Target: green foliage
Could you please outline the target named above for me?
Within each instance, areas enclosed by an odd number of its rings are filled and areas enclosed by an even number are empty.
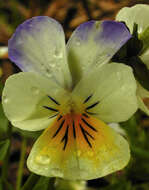
[[[132,36],[128,42],[122,46],[120,50],[116,53],[112,59],[112,61],[116,62],[123,63],[131,67],[133,70],[134,75],[136,79],[145,89],[149,90],[149,71],[147,67],[141,60],[139,57],[139,55],[149,47],[149,43],[147,39],[148,39],[149,33],[149,29],[146,29],[144,33],[142,34],[141,34],[140,38],[139,38],[137,30],[138,30],[138,28],[137,24],[134,24],[133,32]]]
[[[148,26],[145,30],[144,32],[143,30],[143,34],[142,32],[139,37],[140,39],[143,43],[143,47],[140,53],[141,54],[145,52],[149,47],[149,28]]]
[[[5,140],[0,142],[0,161],[4,160],[8,150],[10,143],[9,139]]]
[[[44,177],[40,177],[40,178],[37,183],[34,187],[33,190],[42,190],[40,189],[44,190],[48,190],[49,188],[49,180],[51,179]]]
[[[0,102],[0,138],[2,138],[6,135],[8,128],[8,124],[9,124],[8,120],[5,115],[3,111],[2,105]]]
[[[20,135],[25,137],[35,139],[35,140],[40,136],[43,131],[44,130],[40,131],[32,131],[34,132],[22,130],[18,128],[14,127],[13,128],[13,132],[19,133]]]

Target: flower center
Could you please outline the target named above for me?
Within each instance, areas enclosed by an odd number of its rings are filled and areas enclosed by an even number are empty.
[[[51,118],[56,117],[56,121],[55,119],[53,126],[54,126],[54,131],[52,136],[51,139],[58,138],[61,143],[63,142],[63,150],[65,150],[68,142],[68,139],[72,139],[73,138],[75,140],[81,136],[82,139],[83,137],[85,141],[90,148],[92,148],[92,144],[91,141],[94,140],[94,136],[91,134],[97,132],[96,128],[90,124],[90,119],[93,115],[97,115],[96,113],[92,112],[92,108],[93,108],[99,104],[99,101],[89,105],[87,105],[87,102],[91,100],[92,95],[90,95],[82,102],[78,100],[76,101],[71,99],[69,100],[65,103],[61,104],[51,96],[48,96],[51,101],[55,103],[56,108],[46,106],[42,106],[45,108],[53,112],[53,115],[48,118]]]

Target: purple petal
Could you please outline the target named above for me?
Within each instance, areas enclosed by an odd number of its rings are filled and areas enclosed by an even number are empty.
[[[64,74],[63,69],[65,72],[69,72],[66,62],[65,39],[63,30],[60,24],[55,20],[49,17],[45,16],[37,16],[39,17],[34,17],[26,21],[17,28],[16,31],[11,38],[8,43],[8,48],[9,58],[23,71],[32,71],[37,72],[46,76],[55,78],[57,82],[64,83]]]
[[[102,64],[109,62],[112,57],[122,46],[124,44],[131,38],[131,35],[126,27],[123,23],[112,21],[102,21],[104,22],[96,21],[90,21],[80,25],[73,33],[67,44],[67,46],[69,65],[72,75],[76,81],[75,83],[79,81],[81,77]]]
[[[101,23],[102,31],[102,32],[100,33],[95,37],[95,41],[101,39],[106,43],[110,42],[111,43],[117,43],[119,38],[120,40],[120,45],[123,45],[127,40],[131,38],[131,35],[124,23],[113,21],[103,21],[102,25]]]

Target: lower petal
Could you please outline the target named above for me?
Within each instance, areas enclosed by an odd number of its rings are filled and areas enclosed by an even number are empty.
[[[120,135],[101,121],[87,115],[75,114],[68,114],[63,116],[58,117],[49,128],[47,128],[34,145],[27,162],[28,167],[31,171],[40,175],[51,177],[53,176],[76,180],[87,180],[102,177],[125,167],[128,162],[130,157],[129,146],[126,140]]]

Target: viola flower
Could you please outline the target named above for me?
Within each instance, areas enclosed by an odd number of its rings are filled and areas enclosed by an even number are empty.
[[[132,7],[125,7],[120,10],[116,17],[116,20],[119,21],[124,21],[132,34],[133,30],[134,24],[137,24],[138,26],[138,38],[143,41],[143,48],[139,56],[140,56],[141,60],[145,63],[148,69],[149,69],[149,20],[148,22],[149,14],[149,5],[142,4],[138,4]],[[137,88],[137,92],[138,102],[139,108],[147,114],[149,115],[149,92],[145,89],[138,83]]]
[[[73,33],[65,48],[65,44],[64,33],[60,24],[53,19],[45,16],[40,16],[28,20],[19,26],[15,33],[9,41],[9,57],[23,72],[10,76],[6,82],[3,93],[3,105],[5,113],[14,126],[24,130],[35,131],[45,129],[45,130],[34,145],[27,161],[28,168],[35,173],[46,176],[54,176],[76,180],[76,179],[83,180],[98,178],[119,170],[126,166],[130,157],[129,145],[125,139],[104,123],[126,121],[137,109],[136,88],[136,83],[131,68],[125,65],[116,63],[108,64],[109,60],[117,51],[131,36],[129,32],[123,23],[112,21],[104,21],[102,22],[90,21],[80,25]]]

